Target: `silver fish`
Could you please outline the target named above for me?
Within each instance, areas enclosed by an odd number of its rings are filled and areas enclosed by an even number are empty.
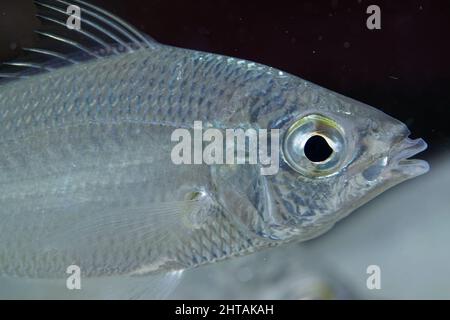
[[[117,35],[117,43],[93,50],[49,33],[40,34],[81,48],[91,58],[74,63],[74,57],[43,50],[29,50],[69,62],[57,68],[43,64],[42,72],[13,74],[19,78],[0,84],[0,274],[28,278],[64,278],[67,266],[74,264],[80,267],[84,277],[127,276],[171,272],[210,263],[293,241],[302,241],[319,236],[355,209],[392,186],[426,172],[429,168],[425,161],[407,159],[426,148],[425,141],[408,139],[410,132],[404,124],[376,109],[271,67],[235,58],[167,46],[157,43],[105,11],[80,1],[49,0],[45,2],[46,9],[64,12],[68,4],[79,5],[83,14],[81,24],[104,35],[98,25],[106,21],[115,26],[105,36]],[[215,128],[276,128],[280,130],[280,168],[275,175],[260,175],[260,165],[176,165],[171,160],[171,133],[178,128],[192,129],[194,121],[201,121]],[[314,136],[322,137],[332,150],[326,159],[312,161],[305,153],[305,144]],[[15,63],[20,67],[37,65]]]

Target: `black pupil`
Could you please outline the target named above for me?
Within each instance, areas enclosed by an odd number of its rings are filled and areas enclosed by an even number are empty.
[[[309,138],[306,142],[304,148],[304,152],[306,156],[310,161],[315,162],[319,162],[324,161],[329,158],[333,151],[323,136],[315,135]]]

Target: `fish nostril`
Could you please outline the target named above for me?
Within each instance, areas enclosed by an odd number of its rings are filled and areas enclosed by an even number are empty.
[[[372,165],[362,172],[363,177],[367,180],[369,181],[373,181],[377,179],[386,167],[387,165],[387,161],[388,161],[387,157],[384,157],[374,162]]]
[[[194,191],[193,191],[186,193],[184,199],[188,201],[197,200],[199,200],[203,195],[204,197],[204,193],[200,191],[196,190]]]

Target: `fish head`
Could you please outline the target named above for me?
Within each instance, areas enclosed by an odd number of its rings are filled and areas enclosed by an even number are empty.
[[[267,115],[261,122],[271,127],[280,128],[279,146],[280,162],[278,173],[264,177],[267,203],[264,218],[268,227],[270,238],[283,240],[294,238],[310,239],[319,235],[330,229],[336,222],[384,191],[401,182],[425,173],[430,169],[426,161],[408,159],[428,146],[423,139],[409,139],[410,132],[405,124],[375,108],[311,84],[307,84],[307,88],[303,85],[296,98],[279,110],[285,110]]]

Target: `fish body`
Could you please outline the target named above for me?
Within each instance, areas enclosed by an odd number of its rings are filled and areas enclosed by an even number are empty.
[[[264,71],[238,67],[238,60],[224,57],[161,46],[155,50],[146,49],[125,55],[73,66],[6,85],[1,88],[2,121],[1,132],[1,213],[8,223],[2,223],[2,250],[1,269],[10,274],[41,277],[56,274],[71,264],[78,264],[87,275],[133,272],[144,266],[155,265],[154,269],[163,268],[166,264],[181,268],[247,251],[255,242],[248,234],[236,227],[217,203],[210,165],[173,165],[170,155],[173,144],[170,139],[173,129],[191,126],[195,120],[220,123],[219,113],[224,113],[223,122],[227,121],[226,110],[237,89],[250,79],[264,76]],[[96,213],[102,217],[109,210],[123,210],[124,216],[130,209],[151,207],[154,203],[183,201],[186,193],[202,190],[210,197],[208,218],[204,226],[182,235],[172,234],[157,242],[151,235],[145,242],[146,229],[134,234],[127,232],[123,240],[111,246],[110,238],[94,233],[90,234],[95,245],[78,254],[70,250],[66,256],[45,249],[46,241],[52,241],[51,233],[58,229],[62,219],[68,219],[61,228],[68,228],[72,223],[75,229],[79,220],[96,221]],[[105,264],[94,269],[96,259],[110,261],[111,269]],[[29,270],[22,270],[23,265],[34,266]],[[15,254],[23,253],[23,259],[16,259]],[[177,222],[172,225],[177,230]]]
[[[402,123],[373,108],[276,69],[249,61],[152,43],[153,46],[75,64],[0,85],[0,274],[33,278],[65,278],[68,265],[78,265],[86,277],[159,273],[184,269],[248,253],[287,242],[306,240],[320,235],[353,210],[389,187],[426,171],[426,163],[404,159],[424,149],[424,141],[407,139],[409,132]],[[238,165],[176,164],[170,160],[174,144],[171,133],[182,127],[192,132],[194,121],[201,121],[205,126],[222,130],[229,128],[280,129],[280,169],[275,175],[260,175],[260,165]],[[296,149],[304,131],[312,128],[337,145],[330,162],[306,164],[307,159]]]

